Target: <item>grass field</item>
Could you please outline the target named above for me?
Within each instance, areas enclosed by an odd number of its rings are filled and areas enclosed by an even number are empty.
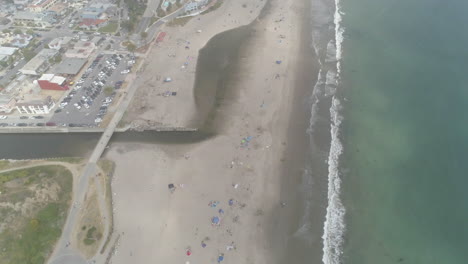
[[[172,20],[167,23],[167,26],[174,27],[179,26],[183,26],[187,24],[193,17],[189,16],[189,17],[176,18]]]
[[[0,188],[2,192],[0,199],[0,264],[41,264],[45,262],[52,251],[55,243],[60,236],[62,227],[65,221],[71,198],[72,184],[72,173],[62,166],[50,165],[52,166],[41,166],[25,169],[20,169],[5,173],[0,173]]]
[[[115,33],[118,27],[118,23],[116,22],[109,22],[107,25],[102,27],[98,29],[98,32],[105,33]]]

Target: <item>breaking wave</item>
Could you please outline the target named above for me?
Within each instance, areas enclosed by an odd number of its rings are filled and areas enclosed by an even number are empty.
[[[340,114],[341,107],[341,103],[337,96],[333,94],[332,103],[330,108],[331,126],[331,142],[328,160],[328,204],[326,212],[326,217],[324,225],[323,244],[323,256],[322,260],[324,264],[337,264],[341,262],[342,248],[345,226],[344,221],[345,209],[341,201],[340,196],[341,183],[339,167],[339,160],[344,148],[339,138],[340,126],[342,122],[342,118]],[[338,85],[340,80],[343,36],[344,30],[341,24],[342,18],[342,13],[340,9],[340,0],[335,0],[335,11],[334,15],[335,31],[334,51],[336,60],[336,74],[329,75],[326,81],[332,83],[330,79],[334,79],[333,84]]]

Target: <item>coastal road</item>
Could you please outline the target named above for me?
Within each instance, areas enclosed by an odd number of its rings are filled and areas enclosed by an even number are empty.
[[[127,80],[129,82],[128,91],[126,95],[120,104],[112,119],[98,142],[85,167],[81,175],[77,184],[74,188],[73,206],[71,208],[60,239],[52,255],[49,260],[48,264],[87,264],[86,260],[73,248],[75,245],[67,246],[72,239],[73,231],[75,228],[78,217],[77,217],[81,206],[84,202],[89,183],[89,178],[98,172],[97,163],[105,149],[117,126],[122,118],[136,91],[136,85],[133,85],[139,71],[144,62],[143,60],[137,67],[134,73],[128,75]]]
[[[158,7],[160,4],[160,0],[149,0],[147,4],[147,6],[140,22],[138,26],[136,31],[138,34],[142,32],[145,32],[148,26],[150,25],[151,21],[151,17],[152,17],[156,15],[156,11]]]

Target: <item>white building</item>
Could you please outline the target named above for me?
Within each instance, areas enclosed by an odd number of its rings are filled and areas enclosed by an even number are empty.
[[[9,57],[13,55],[18,49],[19,48],[7,47],[0,47],[0,61],[7,61]]]
[[[72,39],[71,37],[60,37],[52,40],[48,45],[49,48],[51,49],[60,50],[62,47],[65,48],[67,47]]]
[[[211,0],[192,0],[186,4],[185,7],[185,12],[191,12],[195,10],[197,10],[207,5],[210,1]]]
[[[36,100],[27,102],[17,103],[15,107],[17,111],[21,114],[48,114],[55,105],[54,101],[52,100],[51,96],[49,96],[44,100]]]

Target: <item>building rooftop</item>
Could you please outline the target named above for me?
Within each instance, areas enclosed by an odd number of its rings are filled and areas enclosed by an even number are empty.
[[[42,49],[40,52],[25,65],[23,66],[22,71],[35,71],[42,66],[44,62],[48,60],[50,58],[56,55],[58,52],[57,50],[49,49]]]
[[[49,48],[55,49],[59,49],[62,45],[66,45],[73,39],[70,37],[59,37],[54,39],[48,44]]]
[[[23,20],[40,20],[42,17],[43,16],[39,13],[35,13],[27,11],[19,11],[14,15],[14,19]]]
[[[102,19],[91,19],[85,18],[87,19],[83,19],[81,23],[79,24],[80,26],[84,25],[89,26],[96,26],[100,24],[104,23],[108,20]]]
[[[53,74],[43,74],[38,80],[50,81],[48,82],[53,83],[60,85],[61,85],[65,82],[66,78],[61,76],[57,76]]]
[[[23,106],[38,106],[49,105],[51,104],[53,100],[52,100],[51,96],[47,96],[45,99],[41,99],[37,98],[36,99],[24,100],[15,105],[20,107]]]
[[[8,47],[0,47],[0,55],[9,56],[13,55],[16,50],[18,50],[18,48]]]
[[[86,63],[88,59],[76,58],[64,58],[62,62],[56,67],[55,73],[59,74],[76,75]]]

